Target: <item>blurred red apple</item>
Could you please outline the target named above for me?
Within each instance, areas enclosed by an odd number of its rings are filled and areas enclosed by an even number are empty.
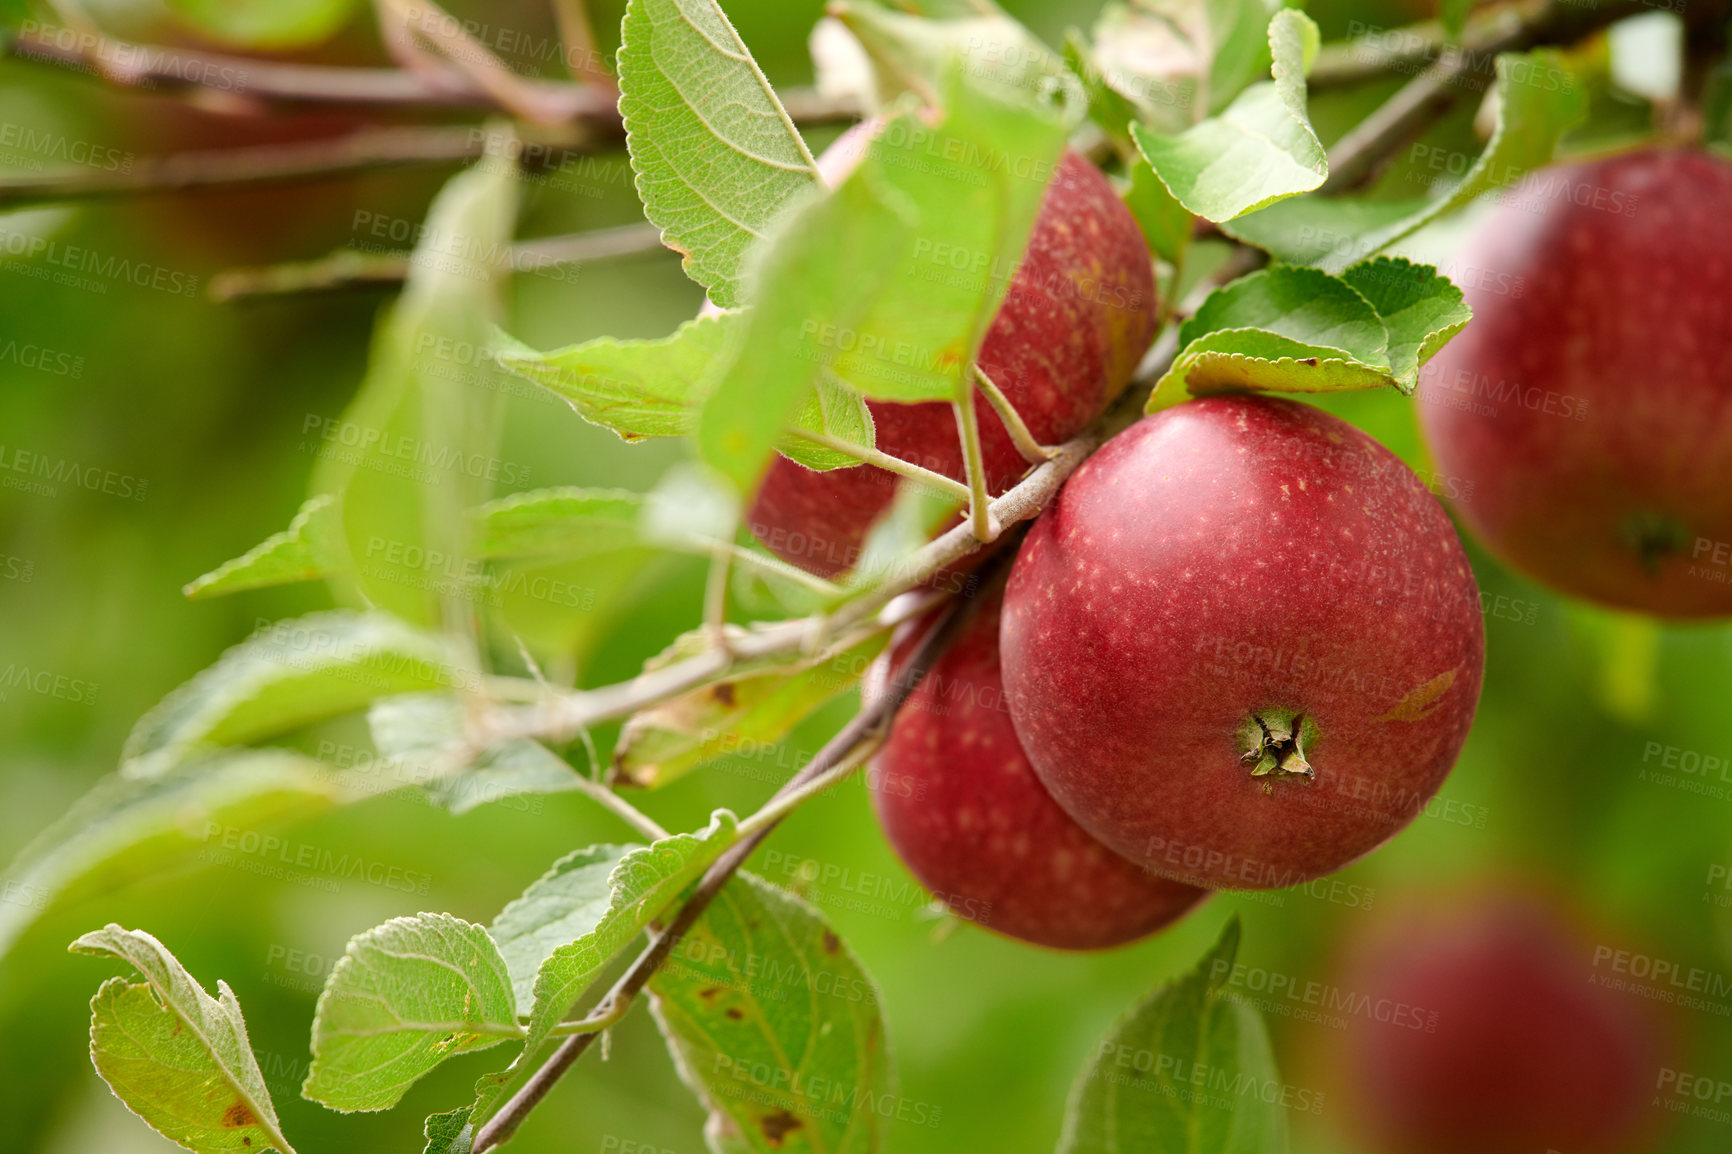
[[[1152,870],[1195,884],[1234,889],[1282,888],[1332,872],[1387,840],[1421,812],[1453,765],[1474,717],[1483,665],[1483,626],[1474,576],[1444,509],[1402,462],[1354,427],[1309,406],[1266,397],[1222,396],[1182,404],[1144,420],[1110,441],[1071,478],[1025,539],[1008,584],[1001,635],[1004,677],[1015,727],[1032,764],[1057,801],[1089,832]]]
[[[1385,1022],[1357,1020],[1343,1041],[1355,1120],[1380,1154],[1634,1154],[1649,1149],[1658,1114],[1647,1105],[1663,1056],[1664,1024],[1651,1004],[1634,993],[1614,991],[1595,982],[1594,947],[1558,910],[1532,896],[1488,895],[1429,904],[1392,919],[1354,951],[1342,987],[1373,1005],[1411,1006],[1418,1012]]]
[[[1732,613],[1732,320],[1732,164],[1692,151],[1646,151],[1542,172],[1512,190],[1473,236],[1455,264],[1473,271],[1465,289],[1476,319],[1426,367],[1419,394],[1421,426],[1440,472],[1472,485],[1473,499],[1458,506],[1461,517],[1503,560],[1562,592],[1612,606],[1685,619]]]

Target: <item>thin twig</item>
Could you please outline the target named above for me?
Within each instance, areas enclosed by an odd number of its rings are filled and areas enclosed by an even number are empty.
[[[1340,194],[1366,183],[1403,143],[1450,110],[1462,97],[1484,91],[1495,77],[1495,59],[1500,53],[1521,50],[1544,44],[1573,42],[1645,7],[1643,0],[1618,0],[1593,7],[1553,0],[1536,8],[1499,10],[1461,47],[1445,49],[1434,64],[1395,93],[1385,103],[1335,143],[1329,154],[1329,176],[1318,191],[1322,195]]]
[[[969,487],[948,476],[878,450],[813,430],[792,428],[787,432],[801,439],[852,457],[862,462],[896,474],[960,499],[968,499]]]
[[[837,785],[855,769],[873,757],[882,745],[882,735],[869,736],[844,758],[828,771],[814,777],[799,788],[777,794],[759,810],[740,823],[738,831],[741,836],[750,836],[775,824],[805,802]]]
[[[604,1011],[589,1015],[578,1021],[559,1023],[550,1030],[550,1036],[560,1037],[590,1035],[597,1034],[609,1028],[623,1018],[634,1000],[628,997],[610,1006]]]
[[[377,253],[341,250],[315,260],[227,270],[213,277],[208,290],[212,300],[227,301],[245,297],[326,291],[359,285],[390,284],[405,280],[413,265],[413,254],[405,251]],[[658,227],[646,223],[518,242],[504,254],[512,272],[532,273],[553,267],[646,252],[664,251]]]
[[[1431,62],[1447,41],[1441,22],[1433,20],[1394,28],[1377,28],[1358,38],[1322,45],[1307,79],[1308,87],[1313,91],[1349,86],[1397,72],[1414,72]]]
[[[617,794],[613,789],[582,774],[575,774],[578,790],[588,796],[631,827],[635,832],[653,842],[670,836],[668,831]]]
[[[924,637],[905,665],[892,677],[885,693],[865,705],[770,801],[771,806],[780,798],[799,792],[850,758],[861,744],[875,740],[958,633],[967,616],[953,605]],[[706,872],[694,891],[665,930],[650,943],[602,999],[591,1016],[611,1013],[637,996],[719,892],[775,826],[775,820],[762,824],[723,854]],[[586,1033],[568,1037],[502,1108],[475,1133],[472,1149],[479,1154],[503,1144],[598,1035]]]
[[[959,399],[953,402],[959,436],[961,440],[968,483],[969,523],[974,536],[980,543],[990,543],[998,534],[990,510],[991,501],[987,486],[973,386],[965,381]]]
[[[711,551],[704,598],[704,625],[712,646],[726,651],[729,644],[726,613],[732,554],[727,546],[719,542]]]
[[[19,59],[70,68],[120,86],[173,94],[216,93],[251,102],[352,107],[390,107],[408,110],[471,110],[497,107],[489,94],[454,67],[434,75],[402,69],[299,64],[129,42],[69,29],[47,29],[20,35],[0,51]],[[562,121],[582,123],[596,139],[612,143],[624,136],[615,95],[609,86],[540,80],[525,80],[549,106],[560,108]],[[854,98],[827,96],[809,88],[791,88],[778,94],[791,118],[801,124],[852,122],[863,112]]]
[[[503,109],[532,123],[557,124],[566,119],[565,99],[547,97],[547,88],[517,74],[457,21],[431,0],[376,0],[383,15],[390,15],[410,34],[434,47],[475,85]]]
[[[47,29],[18,36],[7,49],[8,54],[24,60],[71,67],[122,86],[165,92],[212,91],[276,103],[354,106],[390,106],[411,109],[470,109],[495,107],[492,97],[453,67],[433,76],[403,69],[300,64],[134,43],[68,29]],[[531,80],[540,97],[561,108],[564,120],[582,122],[613,138],[622,134],[616,103],[607,91],[562,82]]]
[[[573,79],[582,84],[612,84],[612,78],[603,58],[597,48],[593,22],[586,0],[552,0],[560,36],[564,47],[564,62]]]
[[[461,163],[483,155],[489,143],[488,130],[480,126],[403,126],[363,129],[339,137],[139,158],[129,171],[82,170],[52,174],[9,176],[0,180],[0,206],[13,207],[41,202],[182,191],[203,187],[278,184],[339,177],[380,168]]]
[[[1055,451],[1039,443],[1034,437],[1012,403],[991,379],[980,364],[976,362],[973,367],[974,377],[981,391],[1000,419],[1015,446],[1025,459],[1032,464],[1038,464],[1050,459]]]

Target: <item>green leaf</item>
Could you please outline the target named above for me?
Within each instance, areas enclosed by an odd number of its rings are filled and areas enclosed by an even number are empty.
[[[503,370],[486,358],[462,365],[440,350],[489,347],[498,316],[516,208],[517,175],[514,165],[489,162],[458,174],[436,196],[413,255],[405,291],[376,326],[366,379],[354,401],[340,418],[307,422],[305,447],[319,456],[312,492],[336,497],[340,531],[330,535],[337,551],[328,575],[340,600],[388,610],[414,624],[466,628],[471,614],[463,598],[452,593],[471,579],[468,511],[490,495],[494,481],[516,486],[528,480],[527,468],[495,457],[506,382]],[[490,145],[489,156],[511,155]]]
[[[623,857],[640,847],[628,845],[595,845],[568,853],[499,913],[489,929],[510,972],[517,1005],[526,1008],[534,1003],[534,984],[541,967],[558,948],[586,936],[603,920],[613,902],[610,878]]]
[[[1466,204],[1487,191],[1519,181],[1531,171],[1550,162],[1560,136],[1586,113],[1586,91],[1557,50],[1543,49],[1524,54],[1505,53],[1496,60],[1497,127],[1475,164],[1457,181],[1422,199],[1381,203],[1344,199],[1309,199],[1276,206],[1235,221],[1223,230],[1236,238],[1265,249],[1280,260],[1314,265],[1336,272],[1373,255],[1443,215]]]
[[[899,482],[891,508],[873,524],[863,545],[860,558],[847,578],[850,591],[870,589],[887,581],[903,579],[910,575],[910,557],[930,543],[940,530],[954,522],[965,505],[956,498],[909,479]],[[967,588],[972,589],[971,576]]]
[[[485,749],[475,749],[467,737],[464,702],[443,694],[408,694],[374,702],[367,718],[375,746],[407,780],[420,785],[433,802],[457,816],[509,796],[563,792],[579,789],[576,771],[562,758],[534,740],[519,737]]]
[[[428,1116],[424,1124],[424,1134],[426,1141],[423,1154],[470,1154],[475,1128],[468,1122],[473,1107],[466,1106],[447,1112]]]
[[[119,977],[107,980],[92,1000],[91,1055],[95,1067],[117,1097],[156,1131],[198,1154],[269,1149],[295,1154],[282,1133],[269,1091],[251,1048],[240,1006],[226,983],[218,981],[219,996],[213,999],[162,943],[144,931],[130,931],[113,924],[82,936],[69,947],[75,953],[115,956],[136,968],[146,980],[136,984]]]
[[[1130,125],[1143,116],[1142,110],[1129,93],[1123,91],[1099,64],[1094,49],[1076,28],[1067,31],[1064,53],[1065,66],[1080,80],[1087,98],[1090,119],[1110,137],[1114,145],[1123,153],[1134,148],[1130,135]]]
[[[699,412],[716,380],[714,371],[744,327],[744,313],[730,313],[688,321],[671,337],[654,341],[621,341],[605,338],[543,354],[519,345],[499,356],[502,365],[546,387],[567,400],[579,415],[631,441],[649,437],[690,435],[696,428]],[[872,419],[862,397],[832,380],[820,377],[788,419],[788,428],[817,433],[871,450],[875,444]],[[784,435],[776,443],[784,454],[812,468],[822,470],[860,464],[860,456],[820,446],[800,436]]]
[[[305,501],[286,530],[273,535],[246,553],[199,577],[184,587],[183,592],[188,598],[200,598],[314,579],[324,575],[330,567],[331,548],[329,535],[337,529],[335,500],[329,495],[320,495]]]
[[[1376,387],[1391,382],[1387,361],[1387,333],[1373,306],[1348,285],[1315,269],[1278,266],[1257,271],[1216,290],[1180,329],[1180,353],[1149,398],[1146,411],[1155,412],[1193,396],[1250,389],[1307,392]]]
[[[688,435],[695,424],[696,411],[706,397],[705,378],[741,324],[741,313],[729,313],[687,321],[667,339],[622,341],[609,336],[543,354],[516,344],[499,355],[500,364],[560,395],[583,419],[611,430],[625,440]]]
[[[474,559],[549,557],[579,559],[643,545],[638,525],[643,496],[625,490],[565,488],[526,491],[484,504],[472,513],[474,528],[470,546]],[[327,496],[310,500],[290,528],[188,586],[190,596],[210,596],[327,576],[341,566],[319,529],[330,524],[333,500]],[[467,575],[481,585],[494,586],[504,579],[469,571],[469,564],[436,552],[424,557],[423,569],[447,579]]]
[[[282,50],[313,45],[331,38],[347,24],[358,5],[357,0],[168,0],[169,7],[202,35],[218,43],[237,48]]]
[[[1284,392],[1315,392],[1391,386],[1410,394],[1417,384],[1420,367],[1466,324],[1471,315],[1458,288],[1431,267],[1400,259],[1382,258],[1356,267],[1339,279],[1312,267],[1278,265],[1249,274],[1214,292],[1180,329],[1180,353],[1151,396],[1147,409],[1150,413],[1192,397],[1216,392],[1261,389]]]
[[[1704,81],[1700,100],[1703,129],[1703,145],[1725,158],[1732,149],[1732,55],[1723,58],[1710,69]]]
[[[623,490],[567,487],[528,491],[491,502],[478,510],[477,554],[487,558],[549,558],[574,559],[641,545],[642,539],[638,524],[642,513],[643,495]]]
[[[1147,160],[1139,155],[1131,167],[1131,183],[1123,198],[1146,238],[1152,252],[1170,263],[1177,264],[1188,245],[1193,229],[1195,218],[1154,173]]]
[[[553,950],[542,962],[534,978],[530,1019],[523,1051],[508,1069],[484,1077],[477,1082],[478,1099],[472,1117],[479,1125],[501,1104],[511,1083],[534,1066],[552,1031],[617,955],[706,870],[737,838],[737,821],[730,811],[716,810],[708,827],[696,833],[680,833],[628,851],[608,876],[609,904],[592,927]],[[574,931],[579,925],[575,918],[563,928]]]
[[[1232,970],[1241,934],[1236,917],[1194,970],[1163,987],[1117,1022],[1072,1088],[1057,1154],[1287,1154],[1287,1122],[1280,1103],[1283,1087],[1264,1025],[1254,1008],[1223,995],[1221,990]]]
[[[795,408],[785,433],[776,443],[781,454],[810,469],[821,471],[858,465],[862,457],[849,451],[848,445],[872,450],[876,444],[875,423],[863,396],[838,380],[826,374],[815,379],[813,388]],[[831,447],[801,436],[801,432],[820,434],[844,446]]]
[[[1469,15],[1477,0],[1440,0],[1438,7],[1439,16],[1446,33],[1451,40],[1459,40],[1464,29]]]
[[[1193,13],[1200,8],[1205,29],[1204,41],[1207,45],[1208,83],[1205,105],[1208,114],[1216,114],[1228,107],[1242,91],[1267,72],[1274,56],[1273,20],[1283,8],[1282,0],[1156,0],[1152,7],[1157,11]],[[1198,20],[1193,14],[1187,22],[1196,26]]]
[[[884,647],[888,635],[880,633],[836,655],[786,668],[715,682],[634,714],[626,723],[616,744],[611,776],[619,783],[646,788],[660,788],[695,768],[740,748],[761,748],[781,740],[803,719],[854,683]]]
[[[1267,73],[1271,63],[1268,39],[1269,20],[1280,5],[1266,0],[1141,0],[1129,5],[1115,1],[1104,4],[1092,30],[1093,60],[1105,85],[1135,107],[1134,119],[1157,131],[1172,134],[1227,107],[1244,88]],[[1117,130],[1123,132],[1126,122],[1120,121]]]
[[[1205,115],[1208,92],[1209,6],[1184,0],[1158,6],[1148,3],[1128,4],[1111,0],[1100,9],[1087,44],[1076,34],[1066,54],[1091,95],[1091,111],[1125,148],[1131,147],[1130,124],[1136,121],[1162,132],[1177,133]],[[1261,45],[1265,35],[1259,30],[1256,40]],[[1216,4],[1222,11],[1236,5]]]
[[[442,639],[411,628],[384,614],[361,615],[338,611],[274,623],[226,652],[217,662],[168,695],[137,722],[123,749],[122,773],[137,777],[156,776],[200,748],[242,744],[361,708],[377,698],[405,692],[478,686],[478,675],[461,667],[453,649]]]
[[[1387,334],[1375,310],[1357,291],[1343,281],[1309,268],[1274,266],[1244,276],[1213,292],[1180,329],[1181,349],[1206,333],[1227,329],[1261,329],[1303,344],[1346,350],[1364,364],[1386,364]]]
[[[887,103],[908,92],[930,106],[943,103],[946,70],[957,60],[975,84],[1010,97],[1048,97],[1062,93],[1082,96],[1078,82],[1061,59],[1049,50],[1028,28],[993,5],[988,11],[957,12],[942,17],[899,11],[871,0],[836,0],[826,8],[829,15],[841,20],[859,41],[874,65],[880,102]]]
[[[154,779],[138,780],[115,775],[105,778],[30,842],[0,877],[0,956],[56,899],[108,891],[151,874],[161,865],[179,859],[205,843],[213,830],[257,828],[267,823],[295,819],[370,796],[357,781],[310,759],[283,750],[237,750],[181,765]]]
[[[842,329],[859,330],[875,296],[887,287],[905,243],[913,212],[864,164],[833,195],[812,202],[792,216],[763,259],[757,280],[758,298],[731,359],[719,369],[719,381],[706,399],[695,434],[701,457],[743,491],[753,490],[800,399],[815,389],[837,357],[837,350],[812,339],[819,330],[815,315]]]
[[[681,461],[668,469],[645,498],[639,526],[648,540],[663,543],[698,541],[712,543],[731,541],[737,532],[741,514],[739,497],[729,484],[699,462]]]
[[[1216,222],[1226,221],[1321,185],[1328,172],[1327,157],[1308,119],[1305,77],[1320,45],[1317,26],[1301,12],[1284,8],[1267,24],[1274,79],[1245,88],[1218,116],[1201,122],[1174,136],[1159,133],[1137,124],[1131,129],[1137,145],[1163,183],[1188,210]]]
[[[1417,264],[1402,258],[1381,257],[1350,268],[1342,278],[1374,307],[1385,327],[1388,336],[1387,359],[1400,390],[1411,393],[1417,385],[1420,368],[1452,338],[1464,329],[1472,315],[1460,289],[1430,266]]]
[[[873,141],[863,161],[832,195],[796,213],[769,249],[759,270],[757,299],[741,342],[699,419],[698,442],[703,458],[745,490],[755,484],[789,412],[832,372],[867,397],[903,402],[959,397],[966,375],[1024,249],[1065,139],[1069,118],[1032,106],[1002,102],[952,73],[945,120],[935,127],[913,113],[890,121]],[[971,273],[959,277],[950,263],[961,253]]]
[[[520,1037],[510,973],[484,928],[445,914],[424,913],[390,920],[352,939],[331,973],[320,996],[312,1032],[312,1062],[301,1093],[307,1098],[343,1112],[384,1110],[396,1104],[410,1085],[449,1057]]]
[[[721,1132],[732,1140],[725,1148],[772,1154],[794,1147],[840,1154],[878,1151],[898,1105],[877,988],[854,956],[809,904],[744,872],[727,883],[682,942],[674,959],[651,979],[652,1008],[682,1077],[711,1112],[710,1133]]]
[[[1265,249],[1277,260],[1339,272],[1364,257],[1370,257],[1381,247],[1376,238],[1399,227],[1401,223],[1427,210],[1429,202],[1426,198],[1385,201],[1307,196],[1286,201],[1222,225],[1222,231],[1240,241]]]
[[[1080,103],[1060,109],[1009,99],[977,85],[961,66],[948,75],[944,120],[934,127],[913,114],[893,120],[874,140],[864,161],[845,185],[874,180],[913,210],[905,225],[866,240],[895,255],[893,291],[857,290],[849,297],[850,313],[864,298],[870,308],[864,323],[851,326],[847,317],[808,310],[807,355],[829,344],[845,346],[833,365],[838,375],[869,398],[894,401],[951,400],[971,385],[970,368],[1022,257],[1069,132],[1082,113]],[[883,221],[875,216],[868,221],[844,220],[843,228]],[[798,292],[798,286],[777,286],[777,294]],[[847,276],[846,267],[827,274]]]
[[[745,253],[789,204],[822,184],[814,160],[769,83],[715,0],[631,0],[624,15],[618,59],[620,109],[646,215],[663,229],[663,242],[684,253],[686,271],[722,308],[740,305]]]

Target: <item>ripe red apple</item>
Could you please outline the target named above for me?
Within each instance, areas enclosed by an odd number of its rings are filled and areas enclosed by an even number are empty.
[[[1028,248],[983,343],[978,361],[1042,444],[1060,443],[1082,431],[1126,384],[1154,334],[1157,302],[1150,254],[1138,226],[1101,172],[1077,153],[1065,153],[1047,189]],[[818,472],[777,456],[757,494],[747,520],[754,534],[779,556],[814,573],[829,577],[856,564],[868,527],[893,501],[897,475],[870,465]],[[954,409],[947,403],[900,404],[870,401],[879,450],[960,481],[966,477]],[[989,490],[996,495],[1011,487],[1029,467],[979,390],[975,393]],[[869,121],[846,134],[819,160],[827,178],[835,183],[858,161],[877,126]]]
[[[1649,151],[1544,171],[1515,189],[1473,235],[1455,265],[1476,318],[1421,375],[1419,420],[1439,471],[1472,485],[1472,499],[1459,504],[1460,517],[1505,561],[1560,591],[1608,605],[1682,619],[1732,614],[1732,321],[1732,165],[1696,151]]]
[[[1387,1021],[1356,1021],[1342,1041],[1355,1120],[1380,1154],[1545,1154],[1633,1154],[1650,1148],[1657,1115],[1647,1104],[1664,1057],[1664,1025],[1652,1004],[1631,991],[1617,992],[1595,983],[1594,941],[1586,938],[1558,911],[1528,895],[1436,901],[1393,919],[1354,950],[1340,985],[1357,1000],[1415,1010]]]
[[[1001,596],[994,594],[974,615],[903,706],[874,765],[874,806],[890,843],[912,872],[956,914],[1014,939],[1060,949],[1103,949],[1135,940],[1171,923],[1206,896],[1206,891],[1150,875],[1092,838],[1053,801],[1036,777],[1019,744],[1008,712],[999,670],[998,639]],[[913,637],[898,646],[900,652],[912,649]]]
[[[1004,679],[1017,732],[1036,771],[1058,802],[1090,833],[1152,870],[1195,884],[1234,889],[1280,888],[1331,872],[1384,842],[1419,813],[1452,767],[1474,717],[1483,665],[1483,629],[1476,583],[1457,536],[1435,498],[1397,458],[1357,429],[1317,409],[1283,400],[1240,395],[1192,401],[1145,419],[1113,439],[1079,469],[1029,532],[1009,580],[1001,631]]]

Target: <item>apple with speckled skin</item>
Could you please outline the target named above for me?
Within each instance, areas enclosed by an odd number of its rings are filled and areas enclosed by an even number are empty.
[[[997,594],[982,602],[897,715],[887,742],[873,763],[874,805],[888,840],[909,869],[956,914],[1015,940],[1063,950],[1098,950],[1131,942],[1171,923],[1206,897],[1206,891],[1151,875],[1091,837],[1054,802],[1034,774],[1018,742],[1007,708],[999,671],[998,638],[1001,597]],[[900,657],[913,648],[917,635],[899,641]]]
[[[1352,949],[1339,985],[1370,1004],[1408,1008],[1383,1020],[1355,1020],[1338,1044],[1344,1052],[1329,1065],[1346,1073],[1352,1119],[1377,1151],[1387,1154],[1501,1154],[1637,1154],[1651,1148],[1662,1112],[1648,1108],[1668,1052],[1666,1024],[1653,1004],[1631,990],[1614,991],[1597,981],[1595,954],[1609,938],[1603,933],[1585,934],[1559,909],[1531,894],[1446,895],[1387,920]]]
[[[1357,429],[1313,407],[1273,398],[1238,395],[1195,400],[1148,417],[1111,440],[1075,473],[1028,533],[1009,580],[1001,629],[1003,675],[1015,728],[1036,771],[1056,800],[1090,833],[1153,871],[1191,883],[1229,889],[1281,888],[1330,873],[1386,841],[1422,811],[1455,762],[1476,711],[1483,663],[1483,624],[1475,579],[1455,531],[1435,498],[1399,459]]]
[[[1586,164],[1548,169],[1529,180],[1532,191],[1492,210],[1457,259],[1475,320],[1426,367],[1419,392],[1421,429],[1440,472],[1471,486],[1471,499],[1457,503],[1461,519],[1502,559],[1558,591],[1607,605],[1678,619],[1732,615],[1732,284],[1732,164],[1696,151],[1644,151]]]
[[[1078,153],[1066,152],[1049,184],[1026,251],[983,343],[978,360],[1041,444],[1058,444],[1080,433],[1124,387],[1154,335],[1157,305],[1152,263],[1145,238],[1104,175]],[[760,541],[787,561],[823,576],[833,576],[857,563],[869,526],[890,506],[899,477],[888,471],[868,465],[818,472],[778,455],[758,491],[747,522]],[[960,481],[966,476],[955,414],[949,403],[905,404],[871,401],[878,450]],[[975,393],[988,488],[995,496],[1011,487],[1030,467],[979,390]],[[835,184],[855,165],[879,125],[870,121],[846,133],[819,161],[826,178]],[[930,271],[955,276],[948,264]]]

